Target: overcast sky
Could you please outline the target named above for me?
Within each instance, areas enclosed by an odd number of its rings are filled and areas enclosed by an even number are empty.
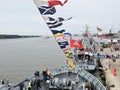
[[[110,29],[112,25],[113,27],[113,32],[118,32],[116,31],[120,30],[120,7],[120,0],[68,0],[68,1],[63,7],[59,6],[56,6],[57,12],[56,16],[60,16],[66,18],[73,17],[72,19],[66,22],[65,21],[63,26],[60,26],[68,32],[73,33],[79,33],[83,31],[86,23],[89,27],[89,30],[92,32],[97,32],[96,27],[99,26],[103,29],[104,32],[108,32]],[[33,0],[0,0],[0,34],[25,34],[44,35],[52,35],[50,31],[45,23],[42,18],[35,4],[34,4]]]

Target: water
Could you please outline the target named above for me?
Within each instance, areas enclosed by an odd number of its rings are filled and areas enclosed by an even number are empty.
[[[12,83],[17,83],[29,77],[33,76],[35,70],[39,70],[41,71],[46,69],[47,68],[51,69],[53,68],[60,67],[62,65],[66,65],[65,61],[65,57],[64,54],[55,41],[54,38],[45,39],[39,38],[24,38],[20,39],[10,39],[0,40],[0,80],[1,78],[5,78],[7,79]]]

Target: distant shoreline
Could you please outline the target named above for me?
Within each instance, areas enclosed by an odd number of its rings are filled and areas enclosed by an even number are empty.
[[[10,35],[2,34],[4,35],[0,35],[0,39],[11,39],[24,38],[28,38],[37,37],[41,37],[43,36],[33,35]]]

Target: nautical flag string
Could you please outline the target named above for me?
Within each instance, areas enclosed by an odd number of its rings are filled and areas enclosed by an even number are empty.
[[[60,47],[63,51],[66,55],[67,54],[71,52],[71,50],[69,46],[69,43],[64,33],[65,33],[65,32],[64,28],[63,30],[57,30],[54,28],[60,27],[63,23],[63,21],[66,21],[71,19],[73,17],[71,17],[67,19],[65,19],[61,17],[54,18],[47,15],[52,15],[56,13],[56,10],[54,6],[59,5],[63,6],[67,1],[67,0],[64,1],[63,3],[59,0],[46,0],[48,1],[40,0],[34,0],[34,1],[40,12],[44,20],[49,28],[53,34],[55,38],[55,39]],[[68,56],[66,56],[66,59],[68,60],[71,58]],[[72,68],[74,67],[73,63],[68,63],[71,64],[72,64]],[[70,64],[69,66],[71,66]]]

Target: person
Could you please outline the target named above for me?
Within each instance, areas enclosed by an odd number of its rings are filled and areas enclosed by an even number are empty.
[[[35,77],[39,77],[39,71],[38,70],[34,73]]]
[[[31,82],[32,81],[28,80],[28,90],[31,90]]]
[[[40,77],[39,79],[40,74],[38,70],[36,70],[35,74],[34,72],[35,79],[32,83],[32,86],[38,90],[39,90],[40,87],[41,89],[40,81]]]
[[[3,79],[2,81],[1,79],[1,84],[5,84],[5,79]]]
[[[34,82],[34,88],[35,86],[36,90],[39,90],[40,87],[41,89],[40,80],[39,78],[36,78]]]
[[[89,58],[89,56],[87,54],[85,57],[85,61],[84,61],[87,65]]]
[[[43,78],[46,83],[47,77],[47,72],[45,71],[43,71]]]
[[[21,83],[17,86],[19,86],[20,90],[24,90],[24,85],[25,84]]]
[[[111,69],[111,63],[109,61],[109,69]]]

